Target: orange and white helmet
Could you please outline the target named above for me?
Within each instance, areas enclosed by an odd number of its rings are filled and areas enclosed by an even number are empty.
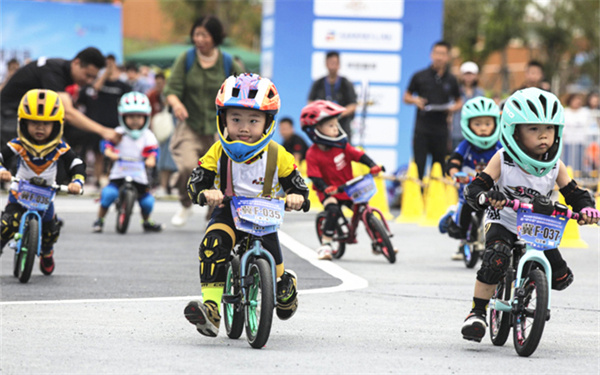
[[[274,135],[276,126],[275,117],[280,108],[280,98],[277,89],[271,81],[256,74],[246,73],[238,76],[230,76],[223,83],[217,95],[215,102],[217,109],[217,124],[220,140],[227,155],[234,161],[240,163],[249,160],[258,154],[270,141]],[[225,111],[232,107],[254,110],[266,113],[267,117],[264,133],[260,140],[252,144],[239,140],[233,141],[224,136],[225,122]]]

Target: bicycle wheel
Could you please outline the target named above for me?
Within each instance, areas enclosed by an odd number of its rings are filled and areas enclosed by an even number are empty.
[[[518,313],[513,316],[514,331],[513,329],[514,346],[517,352],[520,356],[530,356],[536,349],[541,339],[543,332],[547,316],[548,296],[549,292],[547,280],[545,274],[539,269],[534,269],[526,276],[521,293],[516,293],[519,303],[522,307]]]
[[[479,252],[475,250],[475,247],[473,243],[466,243],[462,244],[460,249],[464,256],[463,259],[466,267],[469,268],[474,268],[478,261],[479,257]]]
[[[494,345],[499,346],[503,346],[507,340],[510,332],[510,319],[511,315],[510,313],[492,309],[490,309],[489,326],[491,340]],[[492,298],[503,300],[508,303],[509,303],[511,295],[511,288],[514,275],[514,270],[509,269],[504,279],[499,282]]]
[[[116,225],[116,229],[118,233],[125,234],[127,231],[133,209],[133,207],[135,200],[135,193],[129,189],[125,189],[121,193],[117,203],[117,211],[118,213]]]
[[[332,255],[335,259],[339,259],[344,255],[345,249],[345,243],[333,239],[331,243],[332,251]],[[323,231],[324,224],[326,216],[324,211],[317,216],[316,222],[316,226],[317,234],[320,243],[322,243]]]
[[[37,253],[38,248],[39,224],[36,217],[30,217],[26,222],[24,228],[21,246],[17,259],[17,277],[21,283],[27,283],[30,278]]]
[[[247,303],[245,307],[245,325],[247,338],[250,345],[254,348],[260,349],[265,345],[269,337],[272,323],[274,307],[273,279],[269,263],[264,259],[259,258],[250,263],[248,274],[251,278],[252,282],[247,291]]]
[[[222,304],[223,317],[228,337],[232,339],[238,339],[242,334],[244,325],[243,310],[239,309],[241,303],[226,303],[223,299]],[[240,296],[240,290],[238,282],[235,280],[239,280],[240,266],[240,261],[238,256],[234,256],[228,266],[226,280],[224,288],[224,294],[235,296]]]
[[[390,263],[394,263],[396,260],[396,256],[395,251],[388,235],[388,233],[384,225],[380,219],[371,214],[367,217],[368,224],[374,236],[372,246],[374,251],[377,251],[382,253]]]

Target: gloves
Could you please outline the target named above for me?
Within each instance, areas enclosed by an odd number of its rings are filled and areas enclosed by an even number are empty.
[[[494,200],[498,202],[499,202],[503,201],[507,199],[505,195],[501,192],[493,190],[486,193],[484,192],[480,193],[477,197],[477,203],[480,208],[483,209],[487,207],[492,205],[490,201],[490,200]]]
[[[338,187],[336,186],[329,186],[324,190],[325,194],[330,195],[337,193]]]
[[[579,224],[586,224],[584,223],[591,224],[596,223],[598,222],[598,218],[600,218],[600,212],[594,208],[592,207],[585,207],[580,211],[580,215],[585,215],[592,220],[586,221],[582,220],[584,219],[580,216],[580,219],[578,221]]]
[[[378,165],[376,165],[370,168],[370,173],[373,175],[377,175],[382,171],[382,167]]]
[[[199,195],[203,190],[201,183],[203,179],[204,175],[204,169],[200,167],[196,167],[192,172],[189,179],[188,178],[187,187],[188,195],[194,204],[199,204],[198,199]]]
[[[487,193],[488,200],[494,200],[499,201],[499,202],[507,199],[505,195],[502,192],[493,190]]]

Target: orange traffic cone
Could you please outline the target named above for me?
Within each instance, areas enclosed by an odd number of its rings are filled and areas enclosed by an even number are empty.
[[[443,179],[442,169],[440,163],[435,163],[432,168],[428,186],[425,197],[425,214],[419,224],[423,226],[437,226],[440,219],[446,212],[447,208],[446,189]]]
[[[588,248],[589,246],[585,241],[581,239],[579,230],[579,226],[575,220],[569,220],[564,230],[561,242],[561,247],[570,248]],[[567,167],[567,170],[570,177],[573,178],[573,171],[571,167]],[[561,193],[559,197],[559,202],[566,205],[564,198]]]
[[[422,197],[420,181],[418,178],[418,171],[416,163],[411,162],[409,166],[408,172],[404,181],[402,181],[402,187],[401,210],[400,215],[396,218],[395,222],[400,223],[418,223],[421,219],[423,215],[424,209],[423,197]]]

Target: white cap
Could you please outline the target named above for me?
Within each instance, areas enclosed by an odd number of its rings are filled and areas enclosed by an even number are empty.
[[[470,73],[477,74],[479,73],[479,69],[476,63],[475,63],[471,61],[467,61],[460,66],[460,72],[461,74]]]

